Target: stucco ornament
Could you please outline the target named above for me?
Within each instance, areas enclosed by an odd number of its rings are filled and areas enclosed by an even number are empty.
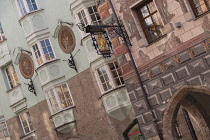
[[[202,27],[204,30],[205,31],[209,33],[210,33],[210,21],[208,17],[206,16],[205,15],[202,25]]]
[[[58,42],[61,49],[64,53],[69,54],[75,49],[76,42],[75,37],[73,32],[69,27],[65,26],[61,26],[61,28],[58,33]]]
[[[21,73],[24,78],[29,79],[33,76],[34,72],[34,65],[32,60],[30,56],[27,54],[22,53],[20,57],[19,64],[19,68]]]

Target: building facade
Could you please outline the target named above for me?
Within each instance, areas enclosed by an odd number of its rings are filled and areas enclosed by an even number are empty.
[[[35,0],[0,0],[0,83],[0,139],[21,140],[74,140],[78,139],[93,140],[120,140],[124,138],[128,130],[139,134],[137,121],[129,99],[128,92],[125,86],[121,70],[115,55],[108,59],[104,59],[101,55],[97,55],[89,35],[79,30],[76,24],[81,23],[86,25],[93,24],[100,24],[100,20],[94,0],[65,0],[61,1],[53,0],[49,1]]]
[[[104,24],[117,23],[111,21],[115,18],[112,4],[117,15],[123,22],[131,41],[132,46],[129,47],[138,69],[138,74],[136,75],[132,65],[125,45],[121,42],[119,37],[112,37],[112,41],[114,45],[115,55],[118,59],[123,75],[132,105],[139,123],[140,129],[146,139],[163,139],[167,140],[188,139],[201,139],[206,140],[210,138],[209,111],[209,55],[209,39],[210,35],[209,28],[210,23],[209,4],[207,0],[117,0],[101,0],[96,2],[98,5],[98,11]],[[140,88],[137,76],[140,76],[144,89]]]

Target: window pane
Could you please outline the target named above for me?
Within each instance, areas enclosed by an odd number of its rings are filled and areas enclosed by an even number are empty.
[[[156,10],[154,2],[151,2],[147,5],[150,12],[151,13],[155,12]]]
[[[44,56],[46,60],[47,61],[51,60],[55,58],[54,54],[52,50],[51,43],[50,45],[49,39],[45,39],[47,40],[40,41],[40,45],[41,44],[44,55]]]
[[[23,130],[24,130],[25,135],[32,131],[32,127],[30,117],[29,112],[26,112],[20,115],[19,116]]]
[[[209,10],[208,7],[208,3],[209,5],[208,0],[198,0],[193,0],[193,3],[195,7],[196,14],[199,15],[203,14],[204,13]],[[205,1],[207,2],[205,3],[204,1]]]
[[[10,88],[12,88],[18,85],[19,84],[19,80],[18,79],[14,68],[13,65],[8,66],[6,69],[5,68],[7,79],[8,77],[8,83],[9,81]]]
[[[96,6],[92,6],[94,7],[88,7],[88,11],[91,18],[91,24],[99,24],[100,20],[100,17],[97,11]]]
[[[17,0],[18,5],[22,16],[26,14],[26,12],[27,14],[26,9],[24,5],[23,0]]]
[[[114,62],[110,63],[109,62],[109,67],[114,81],[116,86],[120,86],[120,85],[124,84],[123,77],[122,79],[121,71],[118,65],[117,61]]]
[[[73,106],[73,102],[71,98],[70,93],[66,84],[62,84],[64,85],[58,86],[57,85],[56,90],[58,94],[60,102],[61,102],[61,107],[64,109],[68,107],[69,107]]]
[[[43,64],[43,60],[39,49],[37,44],[36,44],[32,46],[36,59],[36,60],[38,64],[39,65]]]
[[[93,11],[92,7],[88,7],[89,14],[92,14],[93,12]]]
[[[30,12],[37,10],[37,6],[35,0],[27,0],[27,4]]]
[[[145,6],[140,9],[140,10],[142,14],[143,17],[145,17],[149,15],[149,11],[148,11],[146,6]]]

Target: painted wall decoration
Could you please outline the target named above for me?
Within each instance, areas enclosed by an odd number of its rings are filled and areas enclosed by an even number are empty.
[[[205,31],[209,33],[210,33],[210,21],[208,17],[209,16],[205,16],[202,24],[202,27],[204,30]]]
[[[180,5],[181,8],[184,14],[188,12],[188,10],[184,0],[176,0]]]
[[[138,54],[139,52],[139,57],[136,61],[136,62],[138,66],[145,63],[146,62],[150,60],[150,58],[147,54],[143,54],[145,53],[141,50],[139,50]]]
[[[167,0],[156,0],[156,2],[155,0],[156,4],[161,16],[163,19],[164,24],[166,24],[170,22],[175,15],[176,14],[173,14],[169,13],[168,8],[168,4]]]
[[[74,50],[76,43],[75,37],[73,32],[69,27],[65,26],[61,26],[61,29],[59,30],[58,37],[58,42],[61,49],[64,53],[69,54]]]
[[[163,53],[167,53],[171,51],[172,49],[176,47],[180,44],[182,43],[182,42],[179,37],[175,36],[174,32],[172,32],[166,42],[158,47],[159,51],[163,51]]]
[[[141,38],[141,37],[138,31],[135,23],[133,19],[132,13],[129,7],[130,6],[135,2],[137,1],[135,0],[117,0],[116,2],[120,4],[120,8],[119,13],[123,14],[122,15],[122,19],[126,25],[129,33],[130,33],[130,39],[131,39],[135,37],[136,37],[137,40],[140,40]]]
[[[99,32],[91,33],[91,37],[93,42],[93,44],[96,50],[99,55],[103,55],[104,58],[108,58],[111,57],[112,52],[113,54],[112,44],[106,32],[105,31],[103,32]]]
[[[33,77],[34,71],[34,66],[33,62],[31,58],[28,54],[22,53],[19,60],[19,68],[21,73],[23,77],[27,79],[31,79],[32,75]]]

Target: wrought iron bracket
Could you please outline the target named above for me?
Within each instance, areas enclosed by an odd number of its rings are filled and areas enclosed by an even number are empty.
[[[28,85],[28,90],[33,93],[37,96],[34,86],[32,79],[30,79],[30,83],[26,84],[25,82],[24,84]]]
[[[70,58],[67,60],[62,60],[64,61],[68,61],[68,64],[70,68],[75,69],[76,72],[78,72],[78,71],[75,64],[72,54],[70,52]]]

